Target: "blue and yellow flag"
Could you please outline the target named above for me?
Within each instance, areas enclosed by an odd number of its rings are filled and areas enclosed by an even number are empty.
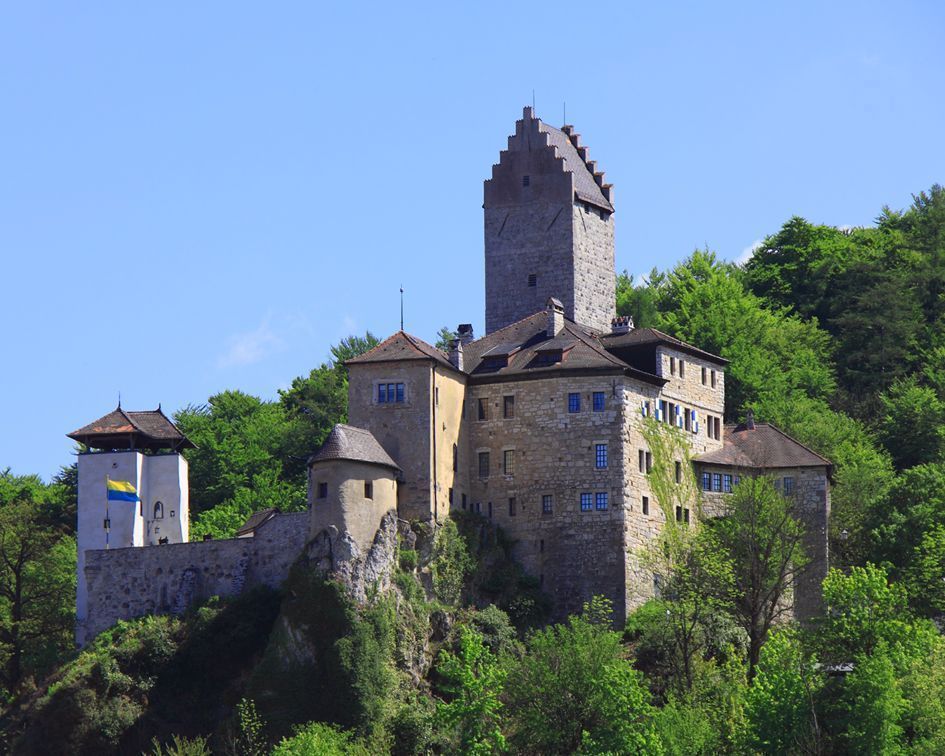
[[[125,481],[115,481],[108,479],[106,480],[107,494],[108,501],[116,501],[137,502],[139,498],[133,484]]]

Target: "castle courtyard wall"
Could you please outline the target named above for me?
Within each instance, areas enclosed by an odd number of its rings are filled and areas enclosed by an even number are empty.
[[[150,614],[180,613],[193,604],[215,595],[223,597],[236,595],[247,588],[262,585],[276,588],[284,581],[293,562],[303,551],[309,533],[309,515],[308,511],[278,515],[257,528],[255,537],[173,544],[141,548],[134,547],[85,551],[84,575],[88,590],[87,615],[77,628],[77,639],[80,646],[117,622]]]

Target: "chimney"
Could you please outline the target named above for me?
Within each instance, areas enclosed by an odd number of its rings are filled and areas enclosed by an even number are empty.
[[[450,349],[448,355],[449,361],[458,371],[464,371],[463,343],[460,337],[450,341]]]
[[[635,327],[631,316],[618,316],[612,319],[612,334],[616,335],[629,333]]]
[[[747,412],[745,425],[747,430],[755,430],[754,411],[750,409]]]
[[[548,338],[553,338],[559,334],[564,328],[564,308],[562,302],[556,298],[552,297],[548,299],[546,306],[547,318],[547,328],[546,330]]]
[[[474,340],[473,328],[472,324],[464,323],[466,324],[459,324],[457,330],[457,334],[460,342],[464,345]]]

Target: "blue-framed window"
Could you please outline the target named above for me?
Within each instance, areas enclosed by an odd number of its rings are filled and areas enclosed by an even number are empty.
[[[708,472],[702,472],[701,476],[702,486],[702,491],[711,491],[711,474]]]
[[[605,408],[605,392],[593,392],[592,397],[592,407],[594,412],[603,412]]]
[[[378,384],[377,399],[377,403],[403,403],[405,400],[405,383],[387,383],[385,384]]]
[[[732,487],[733,479],[731,474],[723,474],[723,493],[732,493]]]
[[[580,507],[581,511],[591,511],[593,506],[592,494],[588,492],[580,494]]]
[[[552,495],[542,495],[542,512],[545,514],[551,514],[553,511],[553,499]]]
[[[602,444],[596,444],[595,451],[595,467],[598,469],[605,469],[608,465],[608,447],[606,443]]]
[[[597,510],[607,510],[608,506],[608,492],[596,492],[596,498],[595,505]]]
[[[568,409],[569,413],[575,413],[580,412],[581,408],[581,400],[580,393],[568,393]]]
[[[722,488],[722,477],[721,473],[712,473],[712,488],[713,492],[721,492]]]
[[[793,494],[794,488],[794,477],[784,477],[783,482],[783,494],[786,496]]]

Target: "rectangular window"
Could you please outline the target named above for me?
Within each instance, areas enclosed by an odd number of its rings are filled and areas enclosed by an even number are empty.
[[[716,388],[716,371],[712,369],[711,374],[711,386],[712,388]]]
[[[593,505],[592,494],[588,492],[586,493],[580,493],[580,507],[581,511],[591,511]]]
[[[607,444],[596,444],[595,459],[595,467],[598,469],[602,469],[607,468],[608,464],[607,455]]]
[[[539,544],[539,549],[540,553],[544,553],[544,539],[540,539]]]
[[[706,385],[707,379],[707,369],[703,366],[701,369],[701,381],[702,385]]]
[[[702,486],[702,491],[711,491],[711,474],[708,472],[702,472],[701,476]]]
[[[507,419],[514,418],[514,406],[515,396],[503,396],[503,417]]]
[[[568,409],[569,413],[575,413],[580,412],[581,404],[580,397],[580,393],[568,393]]]
[[[679,362],[679,376],[681,379],[685,378],[685,364],[684,360],[680,359]]]
[[[679,485],[682,481],[682,466],[680,461],[675,461],[675,482]]]
[[[490,502],[488,502],[488,518],[491,520],[493,517],[493,504],[490,500]]]
[[[645,463],[646,473],[650,472],[652,468],[652,456],[651,452],[647,451],[645,457]]]
[[[543,514],[551,514],[553,511],[553,499],[551,495],[542,495],[542,510]]]
[[[723,474],[723,493],[732,493],[732,474]]]
[[[737,475],[735,475],[733,479],[733,485],[736,486],[738,485],[740,481],[740,477]]]
[[[503,450],[503,473],[508,476],[513,475],[514,471],[514,450]]]
[[[466,510],[467,506],[467,497],[465,493],[461,495],[461,505],[463,510]]]
[[[452,449],[452,470],[455,472],[458,468],[458,448],[456,444],[453,444]]]
[[[483,398],[478,398],[477,404],[478,420],[483,421],[487,419],[487,399]]]
[[[405,383],[387,383],[385,384],[378,384],[377,397],[378,404],[385,403],[403,403],[405,400]]]
[[[712,488],[713,492],[721,492],[722,479],[720,473],[712,473]]]
[[[639,456],[638,462],[639,470],[642,474],[646,471],[645,466],[645,452],[641,449],[638,453],[638,458]]]
[[[533,288],[537,286],[537,275],[533,273],[528,275],[527,283],[528,287]]]
[[[512,517],[516,516],[516,498],[511,496],[508,500],[509,516]]]
[[[364,498],[369,499],[373,499],[373,481],[364,481]]]
[[[448,500],[451,507],[454,501],[454,490],[451,486],[448,490]]]
[[[593,392],[592,396],[593,404],[593,412],[603,412],[605,408],[605,392]]]
[[[608,509],[608,492],[597,492],[595,505],[597,510],[603,511]]]
[[[686,525],[690,524],[690,509],[688,508],[684,508],[683,513],[683,518]]]
[[[783,482],[783,492],[785,496],[791,495],[794,490],[794,477],[784,477]]]
[[[674,356],[670,356],[670,374],[675,377],[676,371],[676,359]]]
[[[485,478],[489,477],[490,465],[489,452],[479,452],[478,457],[479,478]]]
[[[660,418],[657,418],[664,422],[669,422],[670,420],[668,416],[668,406],[667,401],[661,399],[659,403],[660,409]]]
[[[682,506],[675,506],[675,518],[677,522],[681,522],[683,519],[683,510]]]
[[[684,418],[684,427],[686,431],[692,431],[692,411],[688,410],[683,410]]]
[[[328,486],[327,482],[318,482],[318,498],[321,499],[327,498],[328,492]]]
[[[649,496],[642,496],[642,513],[645,515],[649,515]]]
[[[476,502],[474,506],[475,506],[475,509],[476,513],[481,513],[481,502]]]
[[[526,187],[530,186],[530,175],[523,175],[522,178],[522,187]]]

